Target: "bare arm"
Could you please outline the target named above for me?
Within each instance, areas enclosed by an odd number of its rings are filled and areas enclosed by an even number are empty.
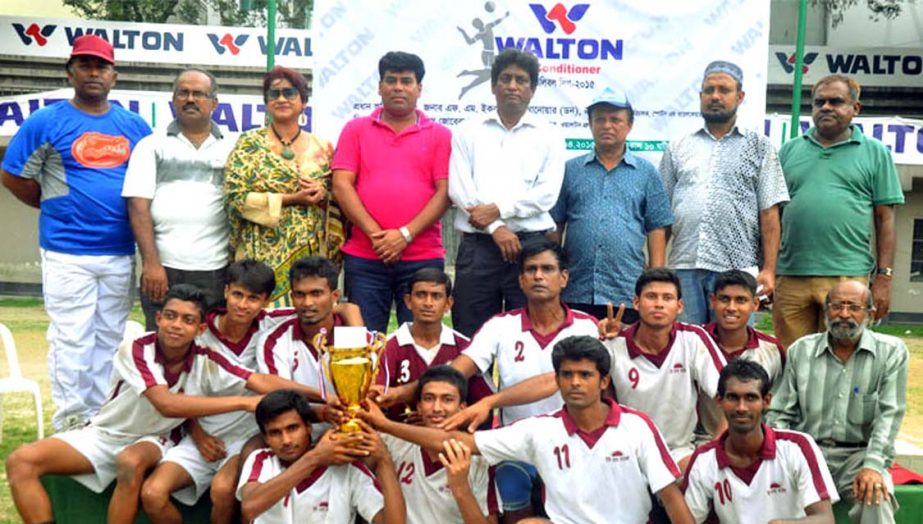
[[[658,228],[651,231],[647,235],[647,239],[649,259],[649,267],[662,267],[666,265],[666,255],[667,233],[666,228]]]
[[[259,394],[263,394],[282,389],[291,389],[300,392],[310,400],[317,402],[324,402],[319,390],[281,377],[277,375],[258,373],[252,373],[248,379],[246,385],[249,390]]]
[[[782,519],[770,521],[770,524],[792,524],[796,523],[807,524],[834,524],[835,521],[832,509],[832,505],[829,500],[821,500],[805,508],[806,517],[798,519]]]
[[[369,213],[361,201],[355,187],[357,173],[340,169],[333,171],[332,180],[333,194],[339,206],[348,219],[355,224],[368,236],[381,231],[381,227]]]
[[[551,231],[546,235],[549,240],[560,245],[563,245],[563,237],[564,231],[566,224],[565,222],[555,222],[555,230]]]
[[[165,417],[174,418],[192,418],[236,411],[253,411],[261,397],[229,396],[208,397],[188,395],[170,392],[166,385],[161,384],[145,389],[144,394],[158,412]]]
[[[468,447],[472,454],[477,454],[478,452],[473,435],[457,431],[452,431],[405,424],[389,420],[382,412],[378,405],[370,401],[364,401],[363,405],[364,409],[358,413],[360,419],[378,431],[389,434],[437,453],[444,451],[443,442],[454,439]]]
[[[2,173],[2,183],[15,197],[28,206],[35,208],[40,208],[41,194],[41,188],[37,181],[30,179],[19,177],[11,174],[5,170],[0,169]]]
[[[355,304],[346,302],[342,303],[334,304],[334,313],[340,315],[343,321],[345,326],[363,326],[365,325],[363,317],[362,317],[360,308]]]
[[[763,286],[761,294],[771,295],[774,290],[777,259],[780,243],[781,231],[779,206],[775,205],[767,209],[760,211],[759,216],[763,263],[757,276],[757,283]]]
[[[467,422],[467,431],[472,432],[487,419],[493,409],[531,403],[554,395],[558,390],[553,371],[530,378],[482,399],[474,404],[463,409],[443,422],[440,427],[455,429]],[[456,357],[456,361],[461,357]]]
[[[496,524],[496,515],[492,514],[486,515],[482,514],[480,506],[472,490],[469,478],[471,460],[471,450],[458,441],[443,442],[443,451],[437,456],[446,469],[449,487],[461,514],[464,524]]]
[[[694,524],[694,519],[685,501],[681,491],[676,483],[672,483],[657,492],[657,494],[666,510],[672,524]]]
[[[893,263],[896,241],[893,206],[889,205],[875,206],[874,213],[877,262],[877,268],[893,267]],[[892,284],[891,277],[876,275],[871,288],[876,310],[873,317],[877,320],[887,315],[890,309],[891,291]]]
[[[153,220],[150,210],[152,199],[136,197],[129,197],[127,201],[130,224],[142,258],[141,290],[150,297],[152,301],[158,302],[162,301],[168,289],[169,284],[166,272],[161,262],[155,241]]]

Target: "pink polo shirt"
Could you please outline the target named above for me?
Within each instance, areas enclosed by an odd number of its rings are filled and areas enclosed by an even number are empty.
[[[448,179],[448,168],[451,149],[451,133],[448,128],[427,118],[421,111],[417,110],[418,122],[397,133],[379,118],[384,108],[378,108],[370,116],[355,119],[346,124],[340,136],[334,156],[332,170],[342,169],[356,173],[356,191],[366,209],[383,229],[396,229],[406,225],[422,210],[436,192],[436,180]],[[402,260],[419,260],[443,258],[445,254],[441,236],[441,223],[437,220],[433,225],[418,234],[402,253]],[[354,224],[349,241],[341,248],[344,253],[362,258],[377,259],[369,238]]]

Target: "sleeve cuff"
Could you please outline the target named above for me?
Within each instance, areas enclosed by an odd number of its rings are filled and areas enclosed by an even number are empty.
[[[869,454],[868,451],[863,461],[863,467],[866,468],[872,469],[879,473],[885,472],[884,461],[880,456]]]
[[[486,232],[491,235],[498,229],[506,225],[502,220],[496,220],[488,225],[486,228]]]
[[[500,219],[503,220],[508,219],[514,216],[515,210],[515,204],[511,204],[504,202],[496,202],[500,215]]]
[[[262,193],[250,192],[246,196],[241,212],[241,216],[245,219],[263,226],[270,227],[276,227],[281,219],[282,201],[282,195],[274,193]]]

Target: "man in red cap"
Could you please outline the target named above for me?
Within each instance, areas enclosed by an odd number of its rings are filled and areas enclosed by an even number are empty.
[[[30,116],[10,142],[0,172],[3,184],[24,204],[40,209],[39,234],[42,262],[44,304],[51,321],[48,333],[52,396],[58,409],[51,420],[56,430],[79,427],[95,413],[106,399],[113,355],[120,341],[130,306],[130,289],[134,243],[121,190],[129,157],[134,144],[152,132],[148,124],[137,115],[109,102],[107,95],[117,80],[112,44],[95,35],[85,35],[74,39],[72,53],[66,65],[67,77],[74,89],[74,98],[41,109]]]

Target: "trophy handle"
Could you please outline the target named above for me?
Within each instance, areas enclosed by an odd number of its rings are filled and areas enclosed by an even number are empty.
[[[370,377],[369,385],[375,382],[378,376],[380,366],[383,354],[383,352],[387,342],[385,335],[379,332],[370,332],[371,338],[368,343],[367,347],[370,355],[374,354],[374,361],[372,365],[372,370]]]

